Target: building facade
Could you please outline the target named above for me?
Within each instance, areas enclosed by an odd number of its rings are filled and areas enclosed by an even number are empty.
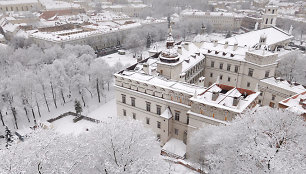
[[[242,20],[244,16],[240,14],[225,12],[204,12],[196,10],[186,10],[181,13],[181,17],[184,19],[184,18],[189,19],[198,20],[206,24],[211,24],[214,30],[229,31],[235,31],[240,29]]]
[[[19,0],[3,1],[4,0],[0,1],[0,10],[3,12],[11,12],[28,11],[37,11],[45,8],[44,7],[39,1],[40,0]]]
[[[190,136],[191,132],[206,125],[213,124],[213,125],[226,124],[238,115],[257,105],[257,99],[259,92],[245,89],[223,84],[218,81],[204,88],[205,77],[203,77],[206,61],[203,53],[201,49],[191,42],[182,42],[176,45],[170,30],[166,43],[166,49],[130,67],[115,74],[115,83],[116,95],[117,113],[120,118],[128,118],[137,120],[143,122],[145,126],[153,130],[156,134],[162,145],[166,144],[170,138],[174,138],[179,140],[188,145],[188,140]]]

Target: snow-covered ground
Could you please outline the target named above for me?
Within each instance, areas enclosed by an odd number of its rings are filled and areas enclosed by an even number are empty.
[[[114,53],[106,56],[100,57],[97,59],[101,59],[103,60],[111,66],[114,66],[115,64],[120,62],[122,65],[126,66],[131,65],[137,63],[137,59],[135,58],[133,58],[133,56],[131,52],[127,51],[125,55],[121,55],[117,53]]]
[[[54,127],[55,131],[64,134],[70,134],[77,135],[96,125],[97,124],[86,120],[81,120],[75,123],[73,122],[74,116],[67,116],[53,122],[52,125]]]

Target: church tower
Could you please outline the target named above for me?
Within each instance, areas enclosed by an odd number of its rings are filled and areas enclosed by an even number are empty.
[[[268,4],[265,8],[265,15],[264,13],[263,18],[261,26],[262,29],[265,28],[271,27],[276,25],[277,16],[278,12],[277,9],[278,11],[278,6],[276,6],[272,4]]]

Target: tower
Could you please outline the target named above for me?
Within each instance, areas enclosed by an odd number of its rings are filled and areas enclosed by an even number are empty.
[[[277,16],[278,12],[277,9],[278,11],[278,6],[272,5],[274,4],[270,4],[265,7],[265,14],[263,15],[261,27],[262,29],[265,28],[271,27],[276,25]]]
[[[159,56],[159,60],[157,63],[157,72],[161,75],[169,79],[176,80],[177,80],[180,78],[180,74],[182,70],[182,62],[180,59],[180,57],[177,48],[174,43],[175,43],[174,39],[172,36],[172,29],[170,25],[169,29],[168,36],[166,40],[166,49],[161,52]]]

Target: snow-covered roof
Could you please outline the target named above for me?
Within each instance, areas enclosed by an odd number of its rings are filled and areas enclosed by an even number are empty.
[[[142,83],[146,83],[146,84],[158,87],[165,89],[171,90],[179,92],[190,95],[192,95],[196,92],[194,91],[200,92],[204,92],[205,90],[205,88],[194,85],[189,84],[187,83],[179,82],[171,80],[168,80],[164,78],[159,76],[146,74],[141,72],[131,71],[126,71],[126,70],[121,73],[122,74],[117,74],[117,76],[123,76],[128,79],[141,82]]]
[[[295,95],[284,100],[280,102],[279,103],[279,104],[287,107],[287,109],[298,114],[306,114],[306,91],[303,92]]]
[[[260,29],[262,30],[257,30],[234,36],[223,40],[218,42],[224,44],[226,43],[224,42],[228,42],[229,45],[233,45],[237,42],[239,46],[244,47],[252,47],[258,43],[261,36],[265,34],[267,36],[266,45],[270,46],[284,41],[289,40],[293,38],[293,36],[288,34],[287,32],[283,31],[282,30],[275,27],[269,27],[271,28]]]
[[[183,141],[173,138],[171,138],[163,147],[162,149],[163,151],[177,155],[181,157],[185,157],[184,156],[186,153],[186,144],[183,143]]]
[[[167,106],[165,110],[160,116],[167,119],[173,118],[171,117],[173,116],[171,111],[169,107]]]
[[[206,91],[195,96],[191,98],[192,101],[220,108],[238,113],[242,113],[257,97],[260,93],[261,92],[255,92],[248,90],[229,86],[220,84],[213,84],[213,85],[209,87]],[[234,105],[234,100],[235,100],[239,101],[235,104]]]
[[[269,77],[271,78],[267,78],[260,81],[260,82],[264,83],[280,88],[296,93],[301,93],[305,91],[306,90],[304,86],[296,83],[291,83],[285,80],[279,79],[281,78]]]

